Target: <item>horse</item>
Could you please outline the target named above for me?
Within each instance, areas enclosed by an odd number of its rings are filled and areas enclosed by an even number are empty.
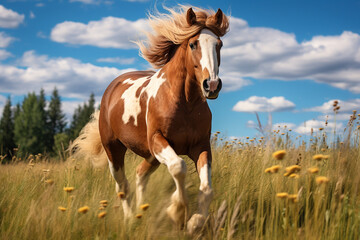
[[[177,10],[168,8],[169,14],[149,15],[149,21],[154,33],[148,33],[148,39],[137,42],[142,55],[158,71],[139,71],[129,72],[119,76],[109,84],[102,97],[100,111],[94,114],[91,121],[85,126],[80,135],[72,144],[76,151],[90,156],[95,164],[101,162],[107,162],[111,173],[116,182],[116,189],[121,200],[125,218],[130,218],[132,214],[129,195],[129,184],[124,172],[124,159],[125,153],[128,149],[145,159],[136,167],[136,205],[140,206],[144,201],[144,194],[150,175],[157,169],[160,164],[165,164],[175,183],[176,189],[171,198],[171,203],[166,210],[169,217],[177,224],[183,224],[187,222],[187,227],[190,232],[203,225],[208,215],[208,209],[213,196],[213,192],[211,184],[211,168],[212,158],[210,142],[212,114],[207,103],[207,99],[217,99],[223,83],[219,77],[220,53],[222,42],[220,38],[227,33],[229,26],[229,19],[219,8],[216,12],[199,8],[181,6]],[[200,180],[198,200],[198,211],[188,219],[187,214],[188,208],[185,187],[185,181],[187,166],[183,159],[178,155],[187,155],[194,161]]]

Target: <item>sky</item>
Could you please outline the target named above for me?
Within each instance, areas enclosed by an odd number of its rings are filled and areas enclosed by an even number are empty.
[[[230,18],[230,31],[222,38],[224,46],[221,51],[220,77],[223,82],[223,88],[217,100],[208,100],[213,116],[212,132],[219,131],[225,136],[240,138],[247,136],[254,137],[259,136],[256,112],[262,125],[270,124],[275,130],[279,127],[293,130],[291,134],[308,136],[313,128],[314,132],[324,126],[326,131],[332,132],[334,128],[343,129],[355,109],[360,112],[360,1],[350,0],[341,1],[327,0],[310,1],[278,0],[230,1],[200,0],[196,1],[98,0],[0,0],[0,112],[9,95],[13,104],[20,102],[28,92],[34,91],[38,94],[42,87],[49,97],[56,86],[63,101],[62,107],[69,121],[76,107],[88,99],[90,94],[94,92],[98,105],[104,91],[110,82],[119,75],[129,71],[151,69],[150,65],[139,56],[138,47],[131,41],[144,39],[143,32],[149,30],[147,15],[155,11],[166,12],[163,6],[172,7],[182,4],[217,10],[220,7]],[[332,105],[334,100],[338,100],[340,109],[335,118]]]

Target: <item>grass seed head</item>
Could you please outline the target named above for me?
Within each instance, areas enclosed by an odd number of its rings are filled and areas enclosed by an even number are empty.
[[[277,151],[272,154],[273,158],[277,160],[281,160],[284,159],[285,155],[286,155],[286,151],[284,150],[280,150],[278,151]]]

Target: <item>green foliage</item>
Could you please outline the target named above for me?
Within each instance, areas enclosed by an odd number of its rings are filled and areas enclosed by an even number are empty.
[[[34,154],[41,153],[46,151],[46,137],[47,131],[46,120],[46,116],[44,108],[44,102],[41,96],[39,98],[34,92],[28,94],[25,98],[22,104],[21,110],[17,115],[15,119],[14,133],[15,137],[15,141],[18,146],[20,151],[25,154]]]
[[[5,105],[0,123],[0,149],[2,153],[3,154],[8,156],[7,160],[8,159],[9,159],[12,154],[14,147],[15,149],[14,132],[14,121],[12,112],[11,107],[11,101],[10,96],[9,96]]]
[[[91,114],[95,111],[95,100],[94,95],[92,92],[89,99],[87,105],[85,102],[83,106],[78,106],[73,115],[73,118],[69,130],[71,139],[75,139],[79,134],[81,130],[86,124],[90,119]]]
[[[57,133],[54,137],[54,139],[53,152],[59,156],[62,160],[65,160],[66,158],[65,150],[67,149],[69,145],[70,139],[69,135],[63,132],[59,133]]]

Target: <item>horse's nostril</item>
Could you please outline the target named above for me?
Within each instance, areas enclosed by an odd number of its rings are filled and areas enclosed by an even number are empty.
[[[204,80],[203,82],[203,86],[204,90],[209,90],[209,86],[207,82],[208,82],[208,80]]]

